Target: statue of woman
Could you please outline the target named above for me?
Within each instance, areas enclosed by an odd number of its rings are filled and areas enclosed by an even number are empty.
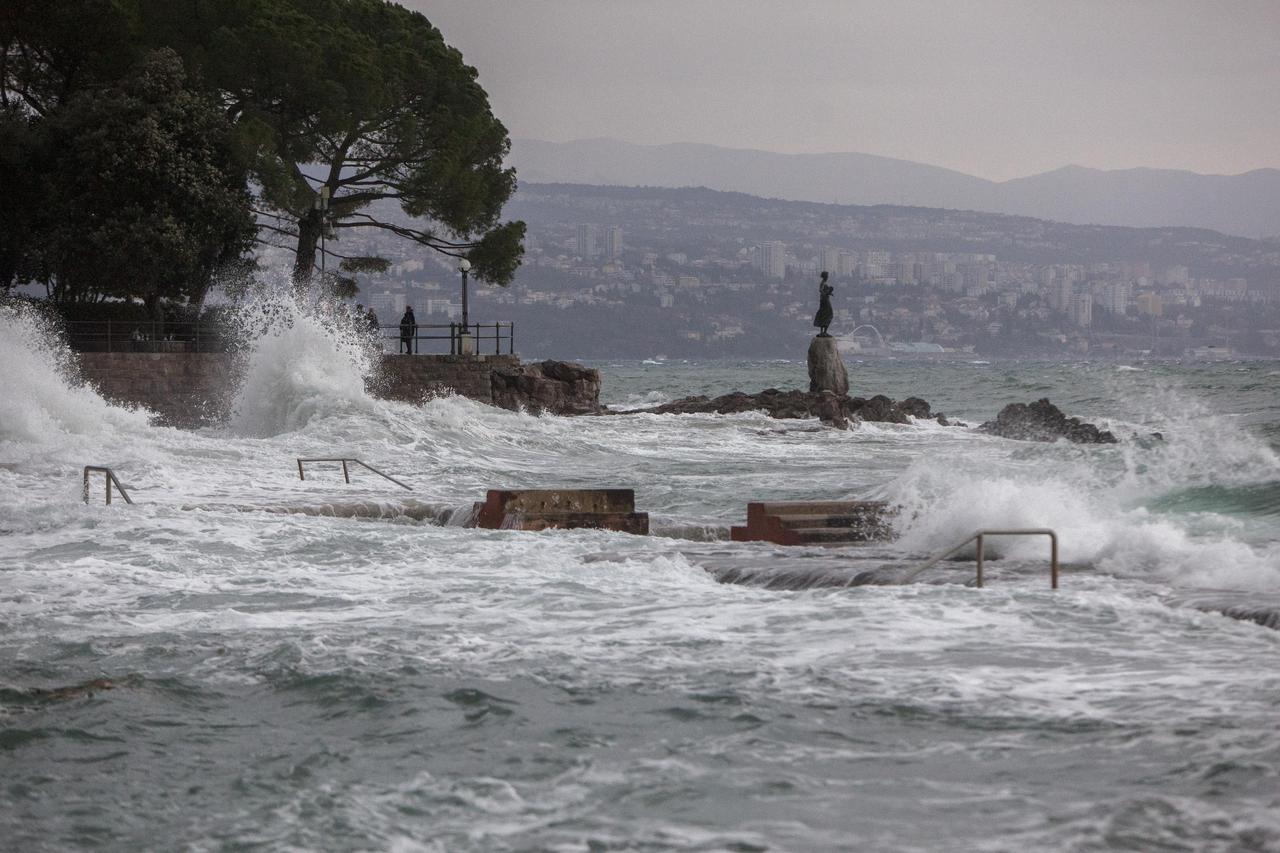
[[[813,320],[813,325],[820,328],[819,337],[829,337],[828,328],[833,318],[833,311],[830,299],[835,287],[827,284],[829,272],[822,271],[819,289],[820,306]]]

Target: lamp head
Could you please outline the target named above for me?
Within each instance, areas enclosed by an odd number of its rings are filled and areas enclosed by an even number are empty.
[[[461,272],[468,272],[471,268],[471,264],[469,260],[464,258],[459,261],[458,270]]]

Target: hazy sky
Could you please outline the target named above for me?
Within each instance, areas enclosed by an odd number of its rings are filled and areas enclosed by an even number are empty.
[[[858,151],[935,164],[994,179],[1024,176],[1072,163],[1101,168],[1148,166],[1225,173],[1280,166],[1280,0],[1008,0],[882,0],[400,0],[424,13],[479,71],[481,82],[512,136],[554,140],[609,137],[640,143],[693,142],[788,152]]]

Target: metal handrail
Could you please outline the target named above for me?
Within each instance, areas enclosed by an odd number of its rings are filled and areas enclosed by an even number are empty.
[[[304,463],[332,462],[341,462],[345,483],[350,483],[349,474],[347,463],[355,463],[396,484],[407,490],[412,491],[411,487],[379,470],[357,458],[345,457],[333,457],[331,458],[297,458],[297,463],[300,480],[305,480],[304,469]]]
[[[83,499],[86,504],[89,502],[90,472],[100,472],[105,474],[106,480],[105,503],[110,506],[112,499],[112,486],[113,482],[128,505],[133,503],[127,492],[109,467],[99,466],[84,466],[83,473]]]
[[[449,341],[451,355],[463,355],[462,335],[471,337],[470,345],[478,349],[483,342],[492,341],[494,355],[502,354],[504,342],[508,353],[514,355],[514,323],[505,320],[487,324],[471,323],[465,326],[460,323],[438,324],[415,324],[413,331],[408,337],[404,336],[398,324],[381,324],[378,328],[382,342],[395,342],[397,354],[403,354],[405,347],[405,341],[409,341],[410,354],[419,354],[421,342]],[[440,330],[442,334],[423,333],[423,330]]]
[[[978,531],[947,551],[935,557],[908,573],[904,580],[908,582],[939,562],[951,556],[976,540],[976,587],[981,588],[984,584],[984,540],[985,536],[1008,535],[1047,535],[1051,541],[1051,588],[1057,590],[1059,585],[1059,551],[1057,534],[1054,530],[1045,528],[1028,528],[1024,529],[987,529]]]

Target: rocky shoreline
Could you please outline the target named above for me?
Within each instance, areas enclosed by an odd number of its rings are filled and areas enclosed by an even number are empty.
[[[795,419],[816,418],[826,425],[842,429],[855,428],[860,422],[910,423],[912,419],[934,419],[943,425],[954,425],[942,413],[933,414],[929,402],[917,397],[910,397],[902,401],[895,401],[882,394],[867,398],[836,394],[830,391],[786,391],[770,388],[755,394],[737,391],[711,398],[704,395],[687,397],[655,407],[622,411],[608,411],[607,414],[687,414],[704,413],[727,414],[760,411],[779,419]]]
[[[600,371],[575,363],[551,360],[529,364],[504,365],[491,373],[493,404],[504,408],[563,415],[684,414],[733,414],[757,411],[780,420],[816,419],[830,428],[853,429],[863,422],[905,424],[928,419],[944,426],[969,426],[932,410],[931,403],[914,395],[898,402],[884,395],[862,397],[820,388],[824,383],[847,388],[842,365],[832,346],[811,347],[810,364],[825,362],[812,370],[810,391],[769,388],[754,394],[736,391],[714,397],[703,395],[685,397],[659,406],[615,411],[599,403]],[[1015,440],[1050,442],[1062,439],[1081,444],[1117,444],[1114,433],[1066,415],[1046,398],[1027,404],[1013,403],[1004,407],[995,418],[976,428],[981,432]]]
[[[654,407],[626,410],[602,410],[599,414],[731,414],[758,411],[779,419],[817,419],[825,425],[840,429],[852,429],[862,422],[906,424],[922,420],[933,420],[944,426],[969,426],[964,423],[934,412],[928,402],[916,396],[897,402],[882,394],[867,398],[835,394],[829,391],[787,391],[772,388],[753,394],[737,391],[711,398],[704,395],[687,397]],[[980,432],[1016,440],[1050,442],[1061,439],[1080,444],[1113,444],[1119,442],[1114,434],[1077,418],[1067,416],[1045,397],[1030,404],[1015,403],[1007,405],[994,419],[977,427]]]

